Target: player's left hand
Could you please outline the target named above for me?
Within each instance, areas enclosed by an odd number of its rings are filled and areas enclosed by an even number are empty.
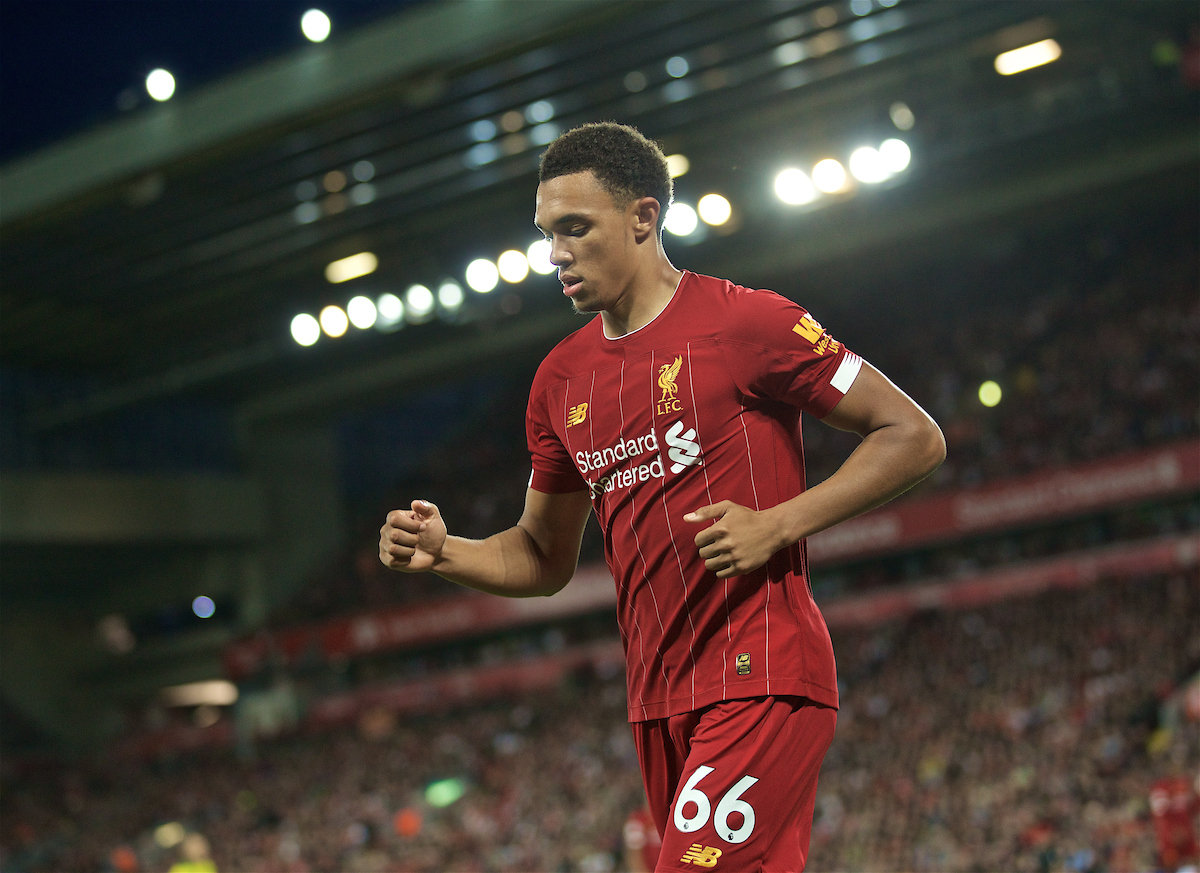
[[[768,511],[754,511],[727,500],[697,510],[683,516],[686,522],[697,524],[715,518],[714,523],[695,536],[695,542],[707,568],[721,578],[743,575],[763,566],[773,554],[787,543],[781,542],[778,526],[771,521]]]

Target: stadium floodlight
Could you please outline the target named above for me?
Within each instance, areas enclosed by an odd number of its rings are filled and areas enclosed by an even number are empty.
[[[378,258],[373,252],[362,252],[330,263],[325,268],[325,276],[330,283],[336,284],[341,283],[373,273],[378,268]]]
[[[433,310],[435,306],[435,299],[433,293],[425,286],[418,284],[414,284],[405,291],[405,308],[411,321],[418,323],[426,318]]]
[[[174,94],[176,87],[176,83],[172,74],[164,69],[158,68],[151,71],[146,77],[145,84],[147,92],[155,101],[162,102],[169,100]]]
[[[684,154],[673,154],[666,157],[668,171],[671,178],[677,178],[686,174],[690,168],[690,161]]]
[[[887,168],[879,151],[873,147],[866,146],[856,149],[851,155],[849,161],[849,170],[854,177],[861,182],[871,184],[883,182],[891,175]]]
[[[892,138],[883,142],[878,150],[884,167],[889,173],[894,174],[904,171],[909,165],[911,158],[911,151],[909,147],[903,140]]]
[[[212,617],[215,613],[215,603],[209,596],[201,595],[193,599],[191,606],[194,614],[201,619],[207,619]]]
[[[516,250],[509,250],[504,252],[499,256],[497,264],[499,274],[506,282],[514,284],[521,282],[526,278],[529,272],[529,263],[524,253]]]
[[[1005,76],[1013,75],[1057,60],[1061,55],[1062,51],[1060,45],[1053,39],[1045,39],[1038,42],[1001,53],[995,58],[994,65],[997,72]]]
[[[322,309],[319,316],[320,326],[325,333],[332,338],[339,338],[345,334],[349,325],[349,321],[345,312],[341,307],[331,304]]]
[[[831,194],[843,191],[847,184],[847,175],[845,169],[839,161],[831,158],[827,158],[817,163],[814,167],[812,173],[812,181],[814,186],[823,193]]]
[[[801,170],[794,168],[786,168],[775,177],[774,189],[777,196],[784,202],[791,205],[803,205],[813,202],[818,196],[817,191],[809,177]]]
[[[547,275],[556,271],[557,267],[551,262],[552,245],[549,240],[541,239],[531,244],[527,250],[526,256],[530,269],[541,275]]]
[[[531,124],[538,124],[546,122],[555,116],[555,109],[552,103],[546,100],[540,100],[531,104],[526,108],[525,113],[527,121]]]
[[[380,295],[376,301],[377,319],[375,325],[378,330],[387,330],[402,326],[404,315],[404,305],[400,298],[394,294],[388,292]]]
[[[311,346],[318,341],[321,331],[320,326],[316,318],[307,313],[302,313],[295,316],[291,322],[291,334],[295,342],[302,346]]]
[[[666,61],[665,68],[668,74],[673,78],[681,78],[687,75],[690,69],[688,61],[683,56],[673,56]]]
[[[705,223],[714,226],[724,225],[730,218],[732,214],[732,207],[727,199],[717,193],[710,193],[701,197],[697,205],[698,214]]]
[[[331,33],[331,22],[327,14],[316,8],[305,11],[301,18],[301,30],[306,38],[315,43],[323,42]]]
[[[668,210],[664,222],[664,229],[677,236],[687,236],[693,233],[698,225],[698,217],[694,208],[684,202],[674,202]]]
[[[499,281],[499,271],[494,263],[486,259],[475,259],[466,267],[465,276],[468,286],[478,293],[488,293],[496,287]]]
[[[437,297],[439,305],[445,310],[449,312],[456,312],[461,306],[464,300],[464,294],[460,285],[456,282],[452,280],[446,280],[438,287]]]
[[[981,384],[978,390],[979,399],[982,405],[989,408],[997,406],[1000,402],[1002,398],[1002,390],[998,383],[992,380],[987,380]]]
[[[359,295],[348,301],[346,309],[350,324],[359,329],[367,329],[375,325],[378,315],[376,305],[370,298]]]
[[[910,107],[905,103],[901,101],[895,101],[889,108],[889,115],[895,127],[901,130],[909,130],[915,125],[915,116]]]

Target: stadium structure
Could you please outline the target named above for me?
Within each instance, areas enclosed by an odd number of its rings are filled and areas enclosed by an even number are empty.
[[[507,601],[384,570],[375,552],[383,514],[417,496],[437,501],[454,532],[483,536],[517,520],[529,471],[523,423],[530,378],[547,350],[582,323],[565,302],[531,220],[539,154],[562,130],[604,118],[632,124],[663,145],[676,180],[664,245],[676,265],[793,297],[930,411],[948,437],[947,464],[902,499],[811,538],[812,587],[833,634],[844,706],[820,783],[809,870],[1177,870],[1196,865],[1200,754],[1200,304],[1198,289],[1200,14],[1184,2],[681,0],[429,1],[108,121],[0,167],[0,866],[11,871],[166,869],[186,851],[210,852],[218,870],[643,871],[640,780],[628,728],[613,586],[593,525],[573,582],[555,597]],[[809,483],[826,478],[855,446],[851,437],[805,422]]]

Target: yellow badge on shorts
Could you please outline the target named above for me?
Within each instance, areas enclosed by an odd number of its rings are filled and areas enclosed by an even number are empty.
[[[722,854],[721,849],[705,846],[697,843],[692,845],[680,859],[681,862],[708,868],[714,867]]]
[[[736,656],[735,662],[737,675],[748,675],[751,671],[751,657],[750,653],[741,653]]]

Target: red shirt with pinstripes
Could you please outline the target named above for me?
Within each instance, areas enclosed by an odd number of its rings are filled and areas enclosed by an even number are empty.
[[[626,655],[630,720],[643,721],[691,711],[721,700],[767,695],[798,695],[836,708],[838,701],[834,656],[826,624],[811,595],[804,542],[779,551],[762,569],[740,577],[720,579],[706,569],[693,540],[701,528],[682,519],[688,512],[726,499],[755,510],[777,505],[805,490],[800,411],[823,417],[839,402],[859,371],[862,360],[833,340],[803,308],[771,291],[749,289],[686,271],[670,303],[651,323],[618,339],[607,338],[598,317],[560,343],[545,359],[532,385],[526,427],[533,467],[530,487],[549,494],[589,489],[618,593],[618,619]]]

